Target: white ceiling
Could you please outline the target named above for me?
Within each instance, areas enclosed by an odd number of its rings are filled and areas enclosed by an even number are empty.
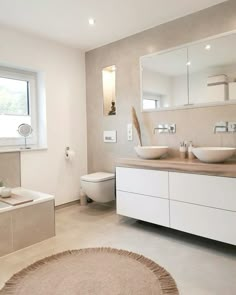
[[[209,7],[225,1],[225,0],[155,0],[0,0],[0,23],[6,25],[28,32],[52,39],[85,50],[89,50],[112,42],[174,19]],[[88,25],[88,17],[92,17],[96,19],[96,24],[92,27]]]

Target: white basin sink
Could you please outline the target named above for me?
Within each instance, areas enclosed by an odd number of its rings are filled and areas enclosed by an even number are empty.
[[[139,157],[145,159],[156,159],[160,158],[166,154],[167,154],[168,150],[168,146],[136,146],[135,149],[136,152]]]
[[[218,163],[226,161],[228,159],[234,155],[236,149],[235,148],[221,147],[200,147],[198,148],[193,148],[193,152],[196,157],[201,161],[209,163]]]

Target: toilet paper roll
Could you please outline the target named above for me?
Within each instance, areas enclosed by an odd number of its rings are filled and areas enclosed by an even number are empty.
[[[66,150],[65,157],[66,159],[71,161],[72,160],[73,160],[75,156],[75,152],[72,150]]]

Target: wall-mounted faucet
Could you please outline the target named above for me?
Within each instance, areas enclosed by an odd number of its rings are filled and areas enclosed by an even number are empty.
[[[236,122],[228,122],[222,121],[224,122],[217,122],[214,127],[213,129],[214,133],[236,133]]]
[[[158,126],[153,129],[153,133],[155,134],[155,131],[158,130],[160,134],[161,133],[176,133],[176,124],[158,124]]]
[[[217,122],[214,127],[213,129],[214,133],[224,133],[228,132],[228,122]]]

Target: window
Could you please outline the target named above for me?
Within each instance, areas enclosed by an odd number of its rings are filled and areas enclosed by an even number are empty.
[[[143,99],[143,108],[144,110],[149,109],[155,109],[156,107],[156,102],[155,100],[147,99]]]
[[[158,99],[144,98],[143,101],[143,109],[146,110],[154,110],[160,108],[160,101]]]
[[[28,144],[35,144],[37,140],[37,126],[36,97],[36,73],[14,69],[0,67],[0,145],[3,146],[19,145],[23,144],[23,140],[17,131],[19,124],[26,123],[31,125],[34,131],[32,135],[28,140]]]
[[[0,77],[0,111],[1,115],[20,115],[25,116],[29,115],[29,82],[25,81]]]

